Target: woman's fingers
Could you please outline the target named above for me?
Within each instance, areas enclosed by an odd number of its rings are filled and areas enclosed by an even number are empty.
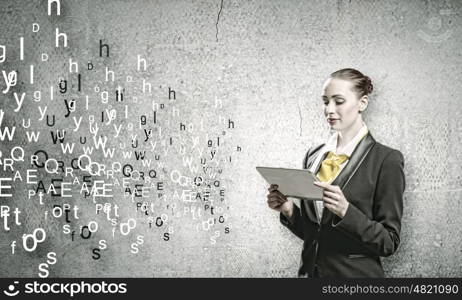
[[[333,204],[327,203],[325,201],[324,206],[324,207],[335,213],[335,206]]]
[[[270,202],[272,203],[268,203],[269,207],[275,209],[273,208],[277,208],[281,206],[283,204],[276,202]]]
[[[268,201],[277,201],[277,202],[282,204],[283,203],[287,201],[288,200],[286,200],[282,198],[278,196],[280,195],[268,195]]]
[[[336,193],[337,191],[338,193],[341,189],[337,186],[332,185],[326,182],[315,181],[314,184],[318,186],[323,188],[325,190]]]
[[[269,192],[272,192],[277,190],[278,189],[278,185],[276,184],[271,184],[269,188],[268,189]]]
[[[284,203],[279,200],[280,199],[271,198],[267,201],[269,207],[272,208],[277,208],[279,207]]]
[[[323,197],[324,204],[325,203],[335,205],[339,202],[338,201],[329,197]]]
[[[279,191],[275,191],[275,192],[283,201],[287,201],[288,200],[284,194],[283,194]]]
[[[281,192],[276,189],[274,190],[272,190],[268,195],[268,197],[272,196],[273,197],[277,196],[278,197],[282,199],[280,200],[286,201],[287,201],[287,200],[286,196],[281,193]],[[276,185],[275,185],[276,187],[278,186]]]
[[[288,201],[288,200],[285,195],[283,195],[280,191],[276,190],[278,189],[278,185],[276,184],[271,184],[269,188],[268,189],[269,193],[267,196],[267,203],[270,208],[275,209],[279,209],[284,203]]]
[[[269,188],[268,189],[269,192],[272,193],[277,193],[283,198],[285,198],[285,194],[284,196],[280,191],[276,190],[278,189],[278,185],[274,184],[271,184]]]
[[[340,196],[336,193],[325,190],[325,191],[322,193],[326,196],[333,199],[338,199],[339,197]]]

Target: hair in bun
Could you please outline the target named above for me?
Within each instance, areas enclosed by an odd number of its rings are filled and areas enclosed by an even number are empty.
[[[359,97],[363,97],[363,96],[371,94],[373,90],[373,86],[372,82],[370,78],[359,71],[355,69],[351,68],[346,68],[333,72],[331,75],[332,78],[339,78],[344,80],[348,80],[352,82],[355,90],[358,93]]]
[[[364,76],[365,78],[365,90],[367,95],[372,93],[373,89],[373,85],[371,80],[370,77],[366,76]]]

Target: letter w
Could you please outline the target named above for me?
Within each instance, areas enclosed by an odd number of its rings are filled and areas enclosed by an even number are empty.
[[[151,163],[151,159],[144,160],[143,158],[142,163],[144,167],[150,167]]]
[[[70,144],[66,142],[65,145],[62,143],[61,144],[62,151],[64,154],[68,152],[67,151],[72,154],[75,144],[76,143],[72,143],[72,146],[70,146]]]
[[[190,157],[184,158],[186,157],[182,157],[183,161],[183,166],[188,166],[191,172],[196,173],[198,168],[197,166],[193,166],[192,163],[192,158]]]
[[[86,155],[91,155],[93,151],[94,148],[92,147],[82,147],[85,154]]]
[[[16,127],[12,127],[12,131],[11,132],[9,127],[5,127],[4,130],[0,129],[0,140],[3,141],[4,141],[5,135],[8,135],[8,140],[11,141],[13,139]]]
[[[124,158],[126,158],[124,159],[128,158],[130,159],[132,155],[132,152],[130,151],[123,151],[122,153]]]
[[[96,140],[96,136],[93,137],[93,138],[96,149],[99,149],[101,147],[103,150],[106,146],[107,138],[108,137],[104,136],[104,142],[103,139],[100,137],[98,137],[98,141]]]
[[[56,134],[55,136],[53,131],[50,131],[50,132],[52,139],[53,143],[56,144],[58,140],[62,143],[64,142],[64,137],[65,139],[66,132],[65,130],[61,130],[61,134],[59,130],[56,130]]]
[[[114,156],[115,148],[106,148],[108,149],[103,148],[102,151],[103,149],[103,154],[106,159],[108,156],[112,158]]]
[[[34,132],[36,131],[30,131],[32,132],[26,131],[27,138],[29,143],[33,141],[36,142],[38,141],[40,135],[40,131]]]
[[[136,159],[137,160],[144,160],[145,156],[145,151],[134,151]]]

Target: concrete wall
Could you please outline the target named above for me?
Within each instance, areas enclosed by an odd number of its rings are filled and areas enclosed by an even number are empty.
[[[0,107],[5,113],[1,128],[16,126],[15,137],[1,142],[2,158],[9,158],[11,149],[20,145],[26,153],[25,162],[14,162],[14,171],[1,169],[1,178],[12,178],[18,169],[25,181],[26,169],[33,169],[29,157],[39,149],[69,166],[72,159],[84,153],[78,138],[86,136],[89,144],[93,143],[89,119],[92,114],[101,128],[97,135],[109,137],[106,148],[116,148],[113,158],[105,157],[100,148],[90,156],[93,160],[111,167],[113,162],[132,165],[140,171],[156,170],[159,176],[151,182],[163,182],[165,199],[158,199],[156,190],[150,190],[148,198],[123,197],[124,188],[113,186],[114,197],[93,199],[79,194],[80,184],[72,185],[71,198],[43,196],[43,206],[36,195],[28,199],[28,190],[36,190],[37,184],[13,181],[13,197],[3,197],[0,204],[21,210],[20,227],[10,218],[10,231],[0,230],[1,276],[37,277],[49,251],[56,252],[58,262],[49,267],[50,276],[142,277],[295,277],[302,243],[278,223],[278,215],[266,207],[266,185],[255,171],[255,166],[261,165],[299,168],[306,148],[324,141],[329,131],[322,115],[321,86],[329,73],[343,67],[356,67],[373,79],[375,90],[364,118],[376,140],[401,151],[405,156],[406,193],[400,248],[396,254],[384,260],[387,277],[462,277],[461,204],[461,155],[459,143],[462,136],[461,81],[461,3],[457,1],[81,1],[61,1],[61,15],[47,15],[47,1],[2,1],[0,45],[6,45],[7,58],[0,66],[4,71],[18,70],[18,84],[0,96]],[[207,186],[185,187],[171,180],[172,173],[190,178],[200,175],[211,184],[210,199],[185,202],[182,190],[193,190],[205,195]],[[27,252],[23,248],[21,235],[32,233],[35,228],[43,228],[48,235],[35,251]],[[74,154],[64,154],[59,143],[53,144],[49,130],[67,129],[66,142],[76,142]],[[75,170],[75,177],[49,173],[39,168],[38,177],[48,189],[52,178],[82,182],[85,171]],[[112,226],[103,213],[94,214],[97,203],[119,205],[119,216],[117,226]],[[79,207],[80,219],[51,216],[53,206],[64,203]],[[143,167],[140,160],[124,158],[120,143],[131,150],[146,150],[146,158],[154,161],[153,168]],[[35,131],[41,131],[39,142],[29,142],[21,122],[29,118]],[[77,230],[91,221],[98,222],[98,230],[88,239],[81,238]],[[77,91],[77,73],[69,73],[69,58],[78,62],[82,81],[81,92]],[[55,27],[68,35],[68,47],[55,47]],[[117,119],[108,125],[100,123],[101,111],[117,110]],[[131,217],[138,225],[127,235],[120,234],[119,226]],[[58,119],[51,129],[40,117],[39,106]],[[110,57],[99,57],[99,39],[110,46]],[[114,94],[118,84],[126,89],[124,102],[115,102]],[[154,205],[148,215],[136,210],[136,201]],[[64,100],[76,99],[76,110],[67,117]],[[68,91],[60,94],[57,84],[59,75],[68,80]],[[18,111],[13,92],[27,92],[22,106]],[[92,258],[100,240],[107,240],[107,249],[101,250],[99,259]],[[137,54],[147,60],[148,70],[137,70]],[[157,124],[152,121],[152,101],[165,105],[157,110]],[[140,234],[144,239],[137,254],[129,252]],[[19,60],[19,39],[22,35],[25,41],[24,60]],[[105,81],[106,66],[115,73],[115,83]],[[62,229],[67,223],[76,233],[74,241]],[[132,135],[138,134],[139,149],[130,148]],[[152,222],[163,214],[169,219],[158,227]],[[143,79],[152,84],[152,93],[142,91]],[[36,90],[42,90],[42,101],[36,102],[31,98]],[[111,94],[107,104],[100,99],[103,89]],[[151,139],[144,143],[144,129],[153,130]],[[34,83],[30,85],[30,64],[35,66]],[[176,100],[168,99],[168,87],[176,91]],[[91,176],[91,180],[115,181],[103,176]],[[148,124],[140,126],[140,117],[147,114]],[[32,23],[40,24],[40,32],[32,33]],[[73,117],[78,121],[82,115],[82,123],[76,132]],[[157,153],[165,166],[160,168],[154,158]],[[192,171],[182,160],[192,157]],[[17,241],[16,253],[12,255],[10,243]],[[117,137],[113,124],[124,127]],[[48,62],[41,62],[42,52],[49,54]],[[158,141],[157,149],[151,151],[150,141]],[[206,158],[206,172],[200,162],[200,157]],[[54,86],[54,99],[50,101],[50,86]],[[90,60],[95,68],[90,71],[86,67]],[[89,110],[85,106],[85,96],[89,96]],[[188,130],[180,130],[180,123],[187,125]],[[124,176],[119,173],[113,176],[120,181]],[[140,181],[129,180],[130,188]],[[219,136],[222,144],[218,147],[215,142]],[[129,114],[125,119],[125,104]],[[218,179],[220,187],[212,185]]]

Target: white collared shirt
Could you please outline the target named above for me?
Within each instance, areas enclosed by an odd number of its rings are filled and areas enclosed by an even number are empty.
[[[326,143],[319,152],[314,162],[309,170],[314,174],[319,165],[323,162],[321,160],[325,153],[331,151],[335,153],[336,155],[345,154],[350,158],[357,145],[361,140],[367,133],[368,129],[365,123],[363,121],[363,125],[357,133],[352,139],[346,146],[342,148],[337,150],[338,135],[339,135],[338,131],[335,131],[331,134]],[[319,222],[321,220],[324,206],[322,201],[315,201],[315,206]],[[329,183],[333,182],[338,175],[343,169],[349,160],[348,159],[340,165],[340,169],[336,176],[329,181]]]

